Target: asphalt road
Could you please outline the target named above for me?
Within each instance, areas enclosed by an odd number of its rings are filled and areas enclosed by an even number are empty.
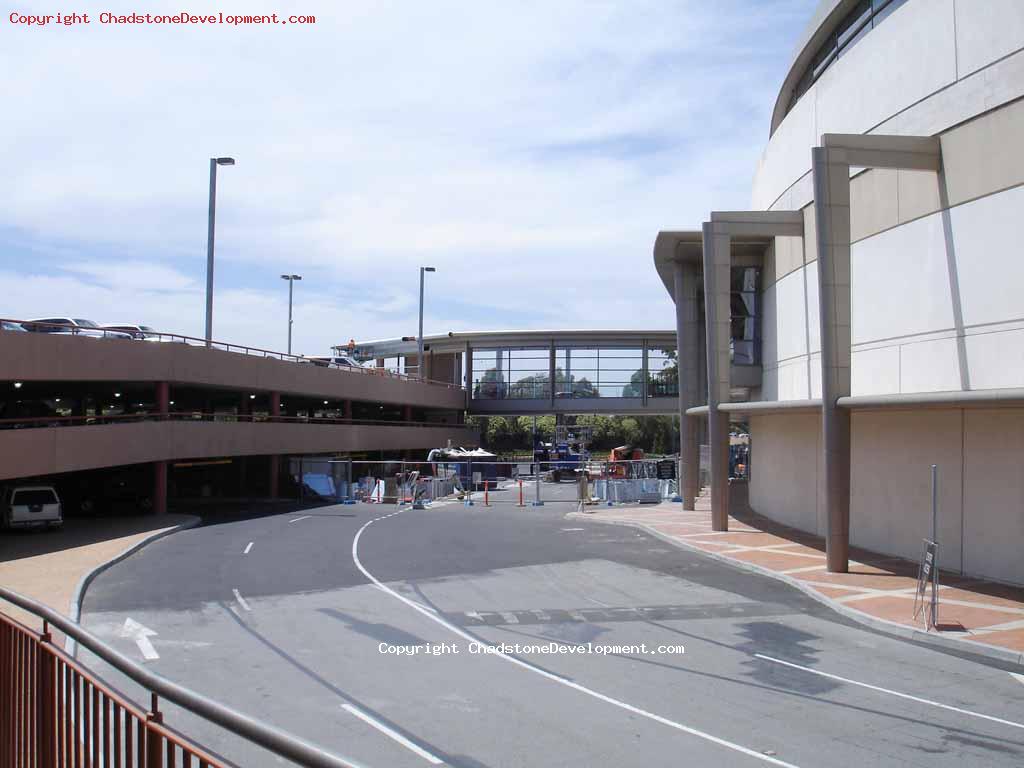
[[[1004,669],[883,635],[851,623],[790,587],[677,548],[630,528],[565,520],[572,503],[549,503],[542,508],[451,504],[417,512],[371,505],[337,506],[258,517],[227,515],[150,545],[98,577],[87,592],[82,623],[128,655],[162,674],[372,767],[497,766],[1018,766],[1024,763],[1024,684]],[[173,708],[167,720],[240,765],[277,765],[279,760]],[[140,702],[142,693],[87,652],[84,660]],[[123,631],[128,619],[155,632],[141,641]],[[572,497],[574,487],[544,485],[545,496]],[[552,644],[591,652],[546,652]],[[506,653],[476,652],[504,644]]]

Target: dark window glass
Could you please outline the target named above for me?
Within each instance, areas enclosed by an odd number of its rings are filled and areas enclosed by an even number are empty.
[[[870,27],[870,20],[872,13],[872,0],[861,0],[843,20],[837,29],[838,47],[841,49],[855,38],[859,32],[866,27]]]
[[[20,490],[15,493],[11,504],[19,506],[24,505],[30,506],[37,505],[54,504],[58,503],[57,499],[53,491],[48,489],[39,489],[35,490]]]

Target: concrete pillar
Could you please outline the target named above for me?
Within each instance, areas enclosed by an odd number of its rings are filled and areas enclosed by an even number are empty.
[[[827,567],[830,572],[847,572],[849,564],[851,426],[849,410],[837,408],[837,398],[851,395],[851,320],[850,257],[851,247],[849,162],[835,151],[819,147],[812,150],[812,164],[817,232],[822,382],[822,422],[826,517],[826,549]]]
[[[169,401],[170,397],[169,390],[169,384],[166,382],[157,382],[155,386],[156,390],[155,403],[156,401],[156,413],[163,415],[169,413]]]
[[[154,514],[165,514],[167,510],[168,466],[168,461],[158,461],[153,463],[154,473],[154,482],[152,496],[152,507]]]
[[[674,289],[676,308],[677,362],[680,438],[679,485],[684,510],[693,510],[699,491],[699,450],[697,417],[686,416],[686,410],[699,404],[699,356],[700,352],[698,298],[697,290],[700,273],[696,264],[676,262],[674,266]]]
[[[272,454],[269,458],[269,498],[279,498],[279,483],[280,457]],[[281,397],[279,392],[270,392],[270,416],[273,420],[281,416]]]
[[[279,483],[280,461],[280,456],[272,454],[269,458],[269,497],[274,499],[279,498]]]
[[[718,404],[729,401],[730,353],[730,264],[731,236],[716,231],[713,222],[703,224],[703,247],[707,356],[708,394],[708,426],[711,460],[710,464],[711,484],[712,527],[714,531],[728,531],[729,480],[728,476],[729,454],[729,418],[727,413],[719,410]]]
[[[467,341],[465,352],[465,377],[466,399],[466,409],[468,410],[472,407],[470,402],[473,397],[473,350]]]

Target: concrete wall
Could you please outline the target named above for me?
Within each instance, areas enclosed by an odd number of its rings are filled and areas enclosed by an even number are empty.
[[[753,190],[753,208],[802,207],[810,200],[810,150],[822,133],[886,133],[936,135],[984,112],[1024,96],[1024,6],[1017,0],[910,0],[896,10],[839,58],[795,105],[776,130],[761,158]]]
[[[424,450],[442,446],[450,439],[455,444],[475,445],[479,439],[476,429],[447,426],[429,427],[255,423],[181,421],[9,430],[0,431],[0,480],[156,461],[237,456],[377,450]]]
[[[1024,474],[1019,469],[1024,450],[1024,408],[885,410],[854,412],[852,421],[851,545],[876,552],[914,559],[920,556],[922,539],[931,533],[930,464],[939,465],[939,518],[940,566],[949,570],[1015,584],[1024,584],[1024,560],[1019,553],[1024,536]],[[819,416],[774,414],[751,417],[752,447],[750,501],[752,509],[780,522],[821,536],[825,533],[820,494],[822,471]]]
[[[317,366],[183,344],[104,339],[31,333],[0,332],[0,379],[28,381],[109,381],[134,382],[166,381],[175,384],[237,388],[249,391],[273,391],[341,400],[348,399],[456,410],[464,409],[465,395],[461,389]]]

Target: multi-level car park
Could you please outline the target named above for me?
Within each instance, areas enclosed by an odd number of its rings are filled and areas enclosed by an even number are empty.
[[[335,456],[361,452],[388,457],[422,453],[438,444],[475,442],[477,433],[464,426],[465,393],[459,380],[425,380],[331,358],[311,358],[157,331],[140,324],[118,323],[103,326],[84,319],[55,317],[35,320],[3,319],[0,334],[0,359],[4,360],[0,392],[0,487],[54,487],[62,497],[65,514],[120,510],[165,512],[169,500],[203,497],[273,497],[294,492],[286,467],[291,456]]]

